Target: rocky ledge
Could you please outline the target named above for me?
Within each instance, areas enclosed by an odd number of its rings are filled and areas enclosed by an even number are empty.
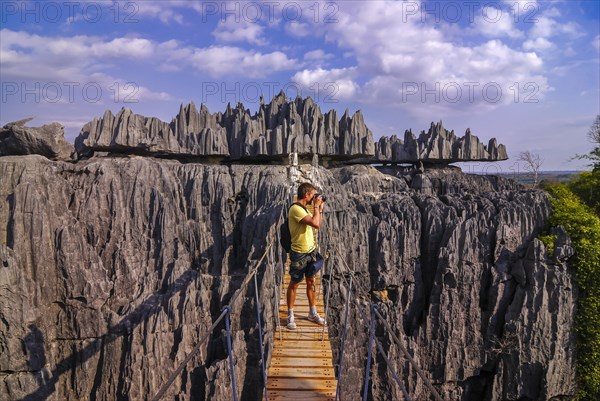
[[[70,160],[74,150],[73,145],[67,142],[64,137],[64,127],[58,123],[54,123],[40,127],[27,127],[24,125],[34,118],[29,118],[22,120],[10,123],[0,129],[0,156],[13,155],[23,155],[38,154],[46,157],[51,160],[60,160],[65,161]]]

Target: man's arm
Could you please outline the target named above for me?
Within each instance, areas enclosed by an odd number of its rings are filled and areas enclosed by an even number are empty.
[[[320,197],[315,199],[314,210],[314,216],[307,215],[299,222],[313,227],[319,230],[322,220],[321,215],[324,204]]]

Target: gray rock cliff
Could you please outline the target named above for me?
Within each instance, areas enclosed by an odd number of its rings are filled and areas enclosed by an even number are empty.
[[[151,398],[214,322],[264,251],[267,239],[276,236],[279,216],[297,182],[311,180],[329,195],[319,239],[322,252],[329,255],[330,294],[329,329],[335,359],[339,358],[341,330],[349,274],[353,274],[361,292],[354,292],[342,380],[342,399],[358,399],[363,384],[368,333],[368,299],[373,299],[436,388],[452,400],[564,400],[573,396],[574,380],[573,320],[575,297],[566,259],[573,253],[566,236],[559,236],[554,258],[548,258],[544,246],[536,237],[546,225],[551,205],[545,192],[522,189],[511,181],[494,177],[466,175],[456,168],[425,169],[408,174],[390,167],[352,166],[328,169],[313,166],[211,165],[135,156],[92,158],[74,164],[50,161],[40,156],[7,156],[0,160],[0,400],[142,400]],[[222,322],[168,391],[164,399],[229,401],[231,394],[224,329]],[[261,399],[260,356],[252,287],[246,287],[232,306],[233,347],[240,400]],[[275,331],[273,277],[282,266],[283,256],[277,242],[259,276],[263,321],[268,356]],[[414,401],[433,398],[381,326],[376,331]],[[376,356],[372,372],[371,400],[397,400],[403,398],[380,356]],[[179,132],[194,132],[213,123],[208,114],[189,108]],[[339,137],[363,130],[361,119],[345,117]],[[130,116],[116,125],[141,128],[162,125]],[[215,119],[242,126],[244,112],[230,110]],[[341,140],[323,145],[355,152],[356,142]],[[92,132],[114,129],[116,123],[107,115]],[[265,107],[264,121],[283,115]],[[136,146],[125,134],[114,141]],[[253,132],[250,124],[234,132]],[[307,115],[297,110],[288,115]]]

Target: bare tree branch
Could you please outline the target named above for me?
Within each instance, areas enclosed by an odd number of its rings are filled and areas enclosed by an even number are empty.
[[[596,118],[590,127],[588,131],[588,139],[593,143],[600,145],[600,115],[597,115]]]
[[[543,159],[540,158],[540,156],[529,151],[525,151],[520,153],[518,160],[525,162],[525,169],[530,172],[534,175],[534,179],[533,188],[536,188],[538,183],[538,175],[540,168],[543,163]]]

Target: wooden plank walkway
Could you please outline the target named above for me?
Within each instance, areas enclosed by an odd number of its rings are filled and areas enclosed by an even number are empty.
[[[274,334],[275,341],[271,364],[269,368],[267,385],[269,401],[281,401],[285,400],[304,401],[334,401],[337,382],[335,378],[332,360],[332,355],[327,328],[325,328],[324,340],[322,341],[322,327],[307,320],[309,308],[305,281],[298,288],[294,309],[295,319],[297,327],[295,331],[286,329],[287,317],[286,292],[290,276],[286,273],[285,282],[280,297],[279,313],[282,329],[282,337],[280,341],[278,332]],[[319,296],[317,303],[317,311],[324,318],[323,296]],[[315,282],[318,290],[320,285],[320,279],[317,275]]]

